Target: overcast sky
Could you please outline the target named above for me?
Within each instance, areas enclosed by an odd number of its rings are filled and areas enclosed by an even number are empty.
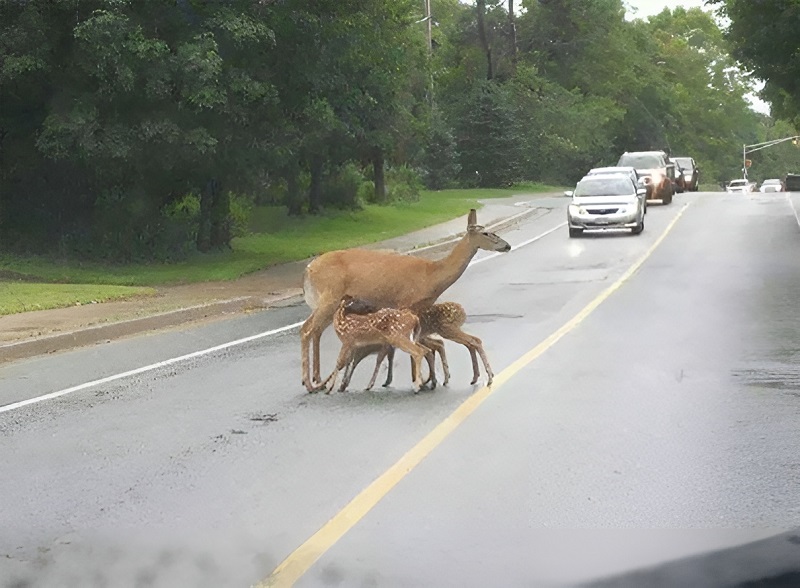
[[[685,8],[703,7],[705,0],[675,0],[671,1],[661,0],[622,0],[629,8],[628,14],[629,18],[645,18],[659,13],[665,8],[673,9],[682,6]]]

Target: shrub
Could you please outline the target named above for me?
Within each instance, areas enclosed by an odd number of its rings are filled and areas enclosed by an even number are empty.
[[[415,170],[407,166],[403,165],[389,168],[386,173],[387,193],[388,201],[393,202],[415,202],[419,200],[420,190],[424,187],[419,173]]]
[[[342,209],[360,209],[363,204],[359,199],[359,194],[363,194],[364,176],[356,165],[352,163],[347,163],[334,171],[323,180],[323,199],[326,205]]]
[[[461,169],[458,160],[455,136],[442,115],[435,113],[432,119],[425,149],[425,154],[422,162],[424,182],[427,188],[434,190],[440,190],[452,186]]]
[[[248,232],[249,223],[254,208],[255,202],[254,198],[249,196],[231,193],[230,198],[230,215],[231,237],[238,237],[245,236]]]

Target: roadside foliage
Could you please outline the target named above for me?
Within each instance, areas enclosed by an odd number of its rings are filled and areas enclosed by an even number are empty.
[[[748,45],[738,38],[751,16],[748,2],[721,2],[734,23],[727,37],[709,14],[698,9],[670,9],[648,20],[626,20],[622,0],[563,0],[508,2],[433,0],[430,50],[420,1],[412,0],[231,0],[223,3],[197,0],[0,0],[0,246],[7,250],[120,261],[173,260],[226,247],[245,230],[253,206],[277,203],[294,216],[415,200],[421,188],[509,186],[525,180],[570,185],[591,166],[613,164],[624,150],[662,149],[698,160],[705,184],[722,182],[740,174],[740,146],[792,133],[797,118],[797,71],[781,77],[762,62],[763,34]],[[771,77],[767,92],[787,121],[751,111],[745,97],[754,87],[736,59]],[[796,153],[788,146],[754,154],[753,177],[779,177]],[[776,64],[785,41],[766,58]]]

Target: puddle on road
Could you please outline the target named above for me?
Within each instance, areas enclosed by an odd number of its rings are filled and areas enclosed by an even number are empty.
[[[785,364],[773,364],[768,366],[734,370],[730,373],[736,380],[748,386],[766,388],[794,393],[793,395],[800,395],[800,366]]]

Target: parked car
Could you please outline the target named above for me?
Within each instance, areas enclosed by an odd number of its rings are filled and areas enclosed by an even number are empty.
[[[675,166],[663,151],[644,151],[642,152],[625,152],[620,158],[617,165],[634,167],[640,175],[645,178],[648,200],[660,200],[664,204],[670,204],[676,191],[675,180]]]
[[[747,193],[755,191],[756,187],[755,181],[754,183],[746,179],[736,179],[729,182],[726,187],[726,191],[729,193]]]
[[[694,159],[690,157],[672,157],[671,159],[682,168],[682,175],[684,179],[686,191],[697,191],[699,186],[699,177],[700,171]]]
[[[635,184],[629,174],[600,174],[585,176],[577,185],[574,191],[565,192],[565,195],[572,197],[572,202],[568,207],[567,217],[570,238],[579,237],[586,229],[602,229],[629,228],[633,234],[640,234],[644,229],[644,220],[647,189]]]
[[[783,182],[779,179],[768,179],[763,181],[760,187],[760,192],[764,193],[771,192],[780,192],[784,191]]]
[[[639,175],[635,168],[629,166],[625,167],[619,167],[613,166],[611,167],[606,167],[594,168],[587,172],[586,176],[590,176],[614,174],[622,173],[628,175],[637,187],[646,188],[645,178]],[[645,213],[647,212],[646,199],[645,200]]]
[[[800,192],[800,174],[788,173],[785,179],[784,185],[786,191],[795,191]]]

